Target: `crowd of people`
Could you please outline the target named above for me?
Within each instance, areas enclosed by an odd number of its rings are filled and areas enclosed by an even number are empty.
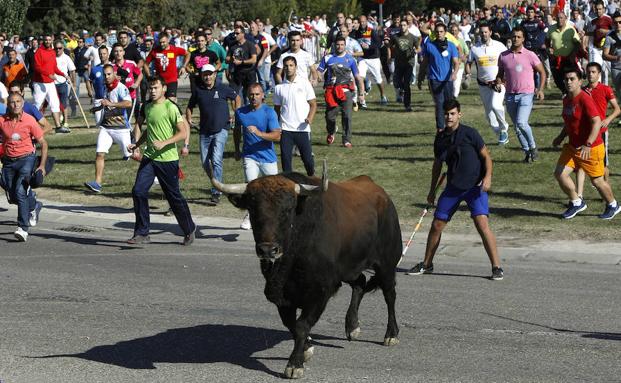
[[[620,210],[608,182],[608,127],[621,112],[615,96],[621,89],[621,15],[617,0],[561,0],[552,7],[540,5],[537,0],[527,0],[508,6],[466,10],[439,9],[422,13],[393,14],[381,21],[374,12],[357,16],[341,13],[311,17],[291,14],[280,26],[273,26],[270,19],[239,20],[229,23],[216,22],[187,31],[164,27],[156,31],[148,24],[141,32],[128,27],[97,32],[81,31],[24,38],[1,34],[0,123],[3,139],[3,184],[11,201],[20,205],[17,238],[25,242],[30,225],[35,226],[41,207],[26,181],[35,167],[36,156],[32,138],[43,150],[37,169],[45,173],[45,133],[69,134],[68,118],[76,116],[82,87],[92,100],[91,111],[100,130],[96,144],[95,179],[84,184],[90,192],[102,192],[105,157],[114,143],[118,144],[124,158],[141,161],[133,192],[137,226],[130,243],[149,242],[148,191],[154,181],[160,184],[185,235],[184,244],[193,242],[195,226],[185,200],[179,191],[177,142],[184,141],[180,156],[189,154],[191,126],[198,128],[202,164],[207,174],[221,181],[224,147],[232,128],[236,159],[242,160],[246,181],[279,172],[274,142],[280,144],[282,171],[291,171],[293,151],[298,151],[309,177],[315,173],[310,134],[318,107],[314,89],[323,82],[327,145],[334,144],[338,117],[341,113],[342,148],[353,148],[352,115],[367,108],[367,93],[377,83],[380,107],[392,101],[411,111],[411,87],[426,85],[435,107],[436,147],[432,191],[442,162],[448,163],[448,186],[438,202],[437,221],[447,223],[461,201],[466,200],[485,240],[495,270],[500,269],[487,225],[475,217],[486,216],[491,161],[480,136],[460,127],[461,108],[455,101],[475,76],[487,122],[497,136],[497,145],[508,144],[510,121],[527,163],[539,160],[536,139],[528,120],[535,100],[542,100],[552,81],[562,94],[564,129],[553,142],[559,146],[567,136],[555,174],[561,189],[571,200],[562,217],[569,220],[587,207],[581,195],[586,174],[607,204],[600,218],[612,219]],[[179,109],[178,82],[187,73],[192,94],[184,112]],[[429,254],[413,273],[430,272],[433,242]],[[474,148],[475,156],[464,156],[462,161],[480,162],[472,168],[459,162],[460,153]],[[31,88],[35,105],[24,101],[24,87]],[[214,189],[209,203],[213,205],[220,203],[220,192]],[[477,173],[476,177],[463,177],[455,169]],[[51,111],[53,128],[40,112]],[[201,119],[196,126],[192,115],[198,106]],[[395,98],[389,97],[388,84],[393,84]],[[252,228],[248,215],[241,228]],[[441,224],[434,224],[438,241]],[[273,107],[265,103],[271,93]],[[576,172],[576,185],[570,177]]]

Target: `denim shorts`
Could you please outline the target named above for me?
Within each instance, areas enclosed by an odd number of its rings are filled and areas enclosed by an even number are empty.
[[[471,217],[482,215],[489,216],[488,193],[482,190],[480,185],[477,185],[468,190],[457,189],[449,184],[442,193],[438,200],[437,206],[434,215],[435,218],[446,222],[450,221],[453,215],[457,210],[462,201],[466,201],[471,213]]]

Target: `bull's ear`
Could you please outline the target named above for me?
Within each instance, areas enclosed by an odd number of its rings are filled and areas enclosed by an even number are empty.
[[[246,204],[246,200],[244,196],[244,194],[229,194],[227,196],[230,202],[236,207],[240,209],[245,209],[247,208]]]

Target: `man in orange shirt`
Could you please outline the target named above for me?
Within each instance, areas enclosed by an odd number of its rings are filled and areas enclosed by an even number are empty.
[[[4,116],[0,116],[0,133],[5,151],[2,160],[3,167],[2,172],[2,185],[7,191],[10,202],[18,205],[18,227],[14,234],[18,241],[26,242],[28,235],[29,228],[37,224],[39,213],[42,207],[41,203],[36,201],[35,194],[29,186],[30,179],[33,173],[36,159],[36,152],[33,139],[41,145],[41,166],[35,170],[45,175],[45,165],[47,161],[48,145],[44,138],[43,132],[34,118],[23,112],[24,98],[18,93],[11,93],[8,98],[7,112]]]
[[[8,88],[13,81],[17,80],[21,81],[27,77],[28,73],[23,63],[17,60],[17,52],[12,48],[10,48],[7,53],[8,57],[8,63],[3,66],[3,81],[4,85]]]

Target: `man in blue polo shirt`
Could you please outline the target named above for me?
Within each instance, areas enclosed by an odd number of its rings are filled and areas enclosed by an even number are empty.
[[[217,84],[217,70],[213,64],[205,64],[201,69],[201,79],[196,81],[195,87],[186,109],[186,119],[192,125],[192,111],[198,105],[200,113],[200,131],[199,136],[201,160],[204,169],[210,178],[212,176],[209,171],[209,162],[213,163],[213,177],[222,183],[223,156],[231,120],[227,101],[231,104],[232,110],[237,110],[241,105],[241,99],[233,89],[226,85]],[[218,204],[220,199],[220,192],[213,188],[211,189],[212,197],[207,203],[214,206]]]
[[[436,119],[436,127],[438,131],[444,130],[444,120],[443,105],[445,101],[453,98],[453,82],[459,69],[459,54],[455,45],[446,39],[446,26],[441,23],[435,23],[435,29],[436,37],[433,41],[430,37],[425,38],[422,48],[422,52],[423,60],[420,66],[418,77],[418,87],[420,90],[426,73],[428,74],[429,84],[429,88],[434,100]]]
[[[103,71],[103,66],[109,63],[109,51],[106,45],[104,44],[98,48],[99,57],[101,61],[100,63],[92,68],[89,77],[93,90],[93,105],[95,110],[95,120],[98,124],[102,119],[103,109],[98,108],[105,97],[106,91],[105,77]]]
[[[264,94],[260,83],[254,83],[248,86],[248,95],[250,103],[236,110],[235,115],[234,141],[235,147],[235,160],[243,159],[244,176],[247,183],[263,175],[274,175],[278,173],[277,158],[274,148],[273,142],[279,142],[281,134],[280,126],[275,109],[263,104]],[[246,230],[252,229],[247,213],[240,227]],[[240,145],[243,132],[243,150],[240,152]]]

